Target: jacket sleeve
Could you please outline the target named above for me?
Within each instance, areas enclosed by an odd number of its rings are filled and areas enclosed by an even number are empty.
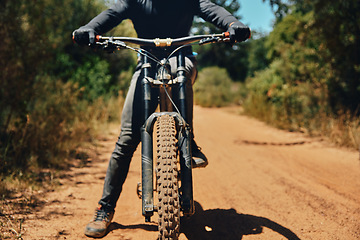
[[[226,30],[232,22],[238,21],[234,16],[221,6],[217,5],[209,0],[199,0],[199,4],[198,15],[206,21],[211,23],[221,29]]]
[[[103,34],[115,27],[123,21],[123,20],[128,18],[129,0],[118,0],[113,6],[108,9],[102,12],[94,18],[87,24],[83,27],[94,29],[98,34]]]

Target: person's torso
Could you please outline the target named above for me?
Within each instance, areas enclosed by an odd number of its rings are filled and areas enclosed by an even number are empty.
[[[130,18],[139,37],[144,38],[164,38],[169,37],[174,38],[187,36],[189,33],[197,7],[198,1],[196,0],[130,0],[130,7],[131,11]]]

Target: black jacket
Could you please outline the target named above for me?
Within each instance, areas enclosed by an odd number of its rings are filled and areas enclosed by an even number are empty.
[[[139,38],[174,38],[188,36],[191,28],[194,16],[196,15],[213,24],[223,30],[227,29],[230,23],[238,20],[225,9],[213,3],[209,0],[118,0],[113,6],[101,13],[93,19],[84,27],[88,27],[94,29],[98,34],[102,34],[110,30],[119,24],[123,19],[131,19]]]

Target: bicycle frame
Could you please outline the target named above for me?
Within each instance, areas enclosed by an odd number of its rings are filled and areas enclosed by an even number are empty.
[[[153,130],[156,120],[163,115],[170,115],[175,121],[177,132],[177,143],[180,166],[181,187],[180,202],[180,208],[184,215],[192,215],[194,212],[193,189],[192,176],[191,133],[189,124],[186,99],[186,85],[188,80],[186,76],[184,47],[197,41],[199,45],[209,43],[229,41],[227,32],[222,34],[204,35],[193,36],[175,39],[146,39],[122,37],[107,37],[97,36],[98,44],[111,51],[126,48],[134,50],[140,54],[142,63],[142,97],[144,109],[144,123],[141,129],[141,140],[142,144],[141,153],[142,179],[141,187],[142,213],[146,222],[150,222],[151,217],[154,212],[158,210],[154,203],[154,184],[153,147]],[[172,52],[168,58],[176,52],[177,64],[177,71],[175,79],[167,79],[166,67],[167,61],[160,63],[160,67],[153,71],[151,63],[154,59],[148,51],[141,49],[137,49],[127,46],[124,42],[136,44],[142,46],[148,46],[160,48],[174,46],[178,46],[178,48]],[[160,112],[152,113],[151,108],[152,98],[153,98],[151,89],[156,85],[161,86],[166,91],[167,87],[176,85],[178,93],[175,101],[178,105],[173,107],[178,111],[173,111],[166,103],[166,97],[160,99]],[[154,75],[162,67],[161,74]],[[170,103],[174,104],[172,99]],[[169,94],[166,95],[170,98]]]

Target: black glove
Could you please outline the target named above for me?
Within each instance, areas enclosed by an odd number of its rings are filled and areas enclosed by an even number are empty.
[[[249,38],[250,38],[251,33],[250,28],[241,23],[239,21],[231,23],[227,30],[228,33],[229,31],[230,43],[234,44],[236,42],[241,42],[246,40]]]
[[[95,37],[97,34],[94,29],[85,27],[81,27],[73,32],[72,35],[73,40],[80,45],[87,45],[95,43]]]

